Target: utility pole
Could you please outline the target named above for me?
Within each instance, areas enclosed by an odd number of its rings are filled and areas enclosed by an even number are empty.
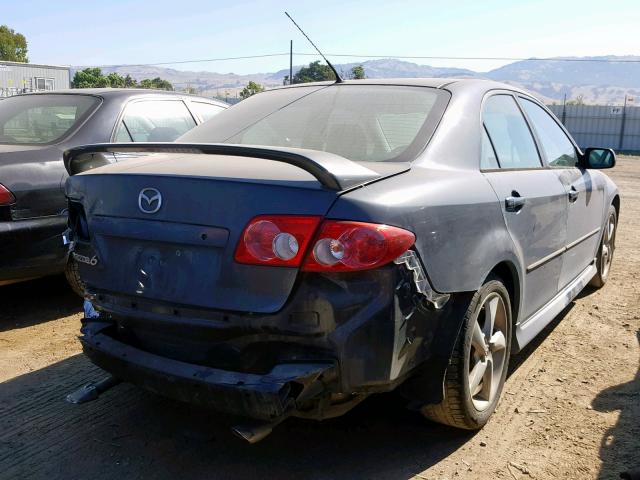
[[[566,126],[566,94],[565,92],[563,99],[562,120],[561,118],[562,124]]]
[[[293,68],[293,42],[294,41],[290,40],[290,59],[289,78],[289,85],[293,84],[293,72],[292,74]]]
[[[621,151],[623,147],[624,138],[624,134],[626,118],[627,96],[626,92],[625,95],[622,114],[621,125],[620,133],[619,144],[618,150]]]

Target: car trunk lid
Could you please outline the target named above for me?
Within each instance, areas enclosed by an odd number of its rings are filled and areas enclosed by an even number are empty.
[[[234,261],[234,253],[244,228],[254,216],[266,214],[324,216],[342,190],[341,186],[361,184],[390,174],[388,168],[383,174],[357,164],[349,172],[350,161],[335,156],[330,161],[335,163],[320,174],[287,162],[250,156],[164,152],[147,152],[129,155],[129,160],[70,177],[67,183],[67,195],[71,200],[82,204],[90,236],[90,250],[82,251],[82,241],[78,245],[78,254],[82,256],[81,273],[90,288],[185,306],[272,314],[282,308],[294,286],[298,268],[245,265]],[[140,195],[145,192],[148,198],[160,193],[161,205],[155,200],[149,204]],[[326,167],[330,162],[315,167]]]

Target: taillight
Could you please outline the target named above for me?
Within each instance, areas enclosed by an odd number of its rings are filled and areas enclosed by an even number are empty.
[[[0,185],[0,206],[10,205],[11,204],[15,202],[15,198],[13,194],[5,187],[1,184]]]
[[[409,249],[415,243],[415,235],[407,230],[386,225],[359,222],[327,220],[323,223],[311,249],[307,254],[302,269],[306,271],[349,271],[371,269],[387,264]]]
[[[322,217],[312,216],[274,215],[264,215],[253,218],[245,228],[236,249],[235,260],[240,263],[262,265],[285,266],[302,266],[303,271],[350,271],[370,269],[387,264],[408,250],[415,242],[415,234],[400,228],[386,225],[351,221],[325,220],[320,227],[318,234],[314,236]]]
[[[313,216],[278,215],[264,215],[253,218],[245,228],[238,244],[235,254],[235,260],[240,263],[279,266],[299,266],[306,250],[320,222],[321,217]]]

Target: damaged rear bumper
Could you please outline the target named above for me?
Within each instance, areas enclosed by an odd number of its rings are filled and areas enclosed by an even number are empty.
[[[229,371],[173,360],[137,349],[98,331],[86,334],[80,338],[84,352],[95,364],[119,378],[171,398],[210,407],[228,414],[246,416],[263,421],[276,422],[285,418],[299,409],[299,404],[306,399],[324,393],[324,383],[335,379],[335,365],[331,363],[293,363],[276,365],[268,374],[262,375]],[[94,323],[94,328],[100,324]]]
[[[462,293],[451,294],[442,308],[435,308],[432,300],[419,287],[416,271],[403,263],[352,274],[304,274],[284,308],[272,314],[258,314],[200,309],[104,291],[92,291],[89,297],[101,316],[84,319],[81,338],[85,352],[95,364],[119,378],[165,396],[209,406],[224,412],[274,422],[291,415],[321,420],[343,414],[371,393],[388,392],[406,383],[408,396],[425,403],[440,403],[443,393],[443,379],[454,343],[472,294]]]

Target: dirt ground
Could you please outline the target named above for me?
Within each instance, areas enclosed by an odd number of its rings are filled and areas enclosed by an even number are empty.
[[[65,403],[65,395],[87,382],[105,376],[82,356],[76,338],[80,322],[80,302],[67,288],[62,278],[51,278],[0,288],[0,478],[41,479],[205,478],[414,479],[615,479],[622,470],[640,465],[640,157],[621,157],[612,174],[622,193],[622,210],[612,273],[608,284],[603,290],[583,292],[526,350],[513,359],[503,399],[490,423],[478,433],[457,431],[430,423],[406,409],[396,395],[373,396],[344,417],[321,423],[293,419],[278,427],[271,436],[255,446],[246,444],[229,434],[229,420],[207,411],[154,396],[128,385],[120,385],[89,404],[76,406]]]

